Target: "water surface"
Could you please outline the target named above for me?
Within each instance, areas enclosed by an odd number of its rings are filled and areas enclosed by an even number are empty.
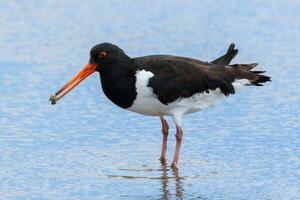
[[[300,22],[300,4],[297,0],[283,1],[181,1],[83,1],[66,1],[0,1],[0,181],[0,199],[211,199],[300,199],[300,193],[300,81]],[[98,74],[94,74],[56,105],[52,107],[48,101],[49,95],[58,89],[86,64],[90,48],[94,45],[105,41],[116,43],[131,56],[164,53],[211,60],[224,53],[231,42],[235,42],[240,51],[235,63],[259,62],[258,70],[265,70],[274,80],[264,87],[250,87],[237,94],[226,99],[214,108],[186,116],[183,121],[184,135],[179,172],[173,172],[169,165],[161,166],[159,160],[162,136],[159,119],[127,112],[113,105],[104,95],[101,89]],[[167,157],[170,164],[175,146],[174,128],[172,120],[168,118],[171,128]]]

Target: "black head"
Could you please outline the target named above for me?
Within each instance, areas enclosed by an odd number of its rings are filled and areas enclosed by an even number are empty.
[[[90,61],[88,61],[92,64],[96,64],[97,66],[97,71],[101,71],[101,69],[106,68],[112,66],[116,66],[126,62],[131,59],[124,53],[124,51],[117,46],[110,43],[102,43],[93,47],[90,52]]]

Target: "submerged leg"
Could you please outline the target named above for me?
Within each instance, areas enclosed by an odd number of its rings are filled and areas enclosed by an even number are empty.
[[[181,145],[183,135],[183,131],[181,127],[177,125],[176,126],[176,147],[174,156],[173,161],[171,167],[176,170],[178,169],[178,164],[179,156]]]
[[[161,163],[165,163],[166,161],[166,157],[167,141],[169,127],[167,122],[163,116],[160,117],[160,118],[162,126],[162,130],[163,138],[162,146],[161,157],[160,156]]]

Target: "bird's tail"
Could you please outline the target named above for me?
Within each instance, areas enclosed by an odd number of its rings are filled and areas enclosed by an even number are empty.
[[[227,68],[231,73],[235,74],[236,79],[246,79],[250,82],[247,85],[263,86],[263,83],[270,81],[271,81],[271,77],[262,74],[266,72],[264,71],[251,71],[259,64],[257,63],[253,63],[251,64],[238,64],[228,65]]]
[[[235,49],[235,45],[233,42],[229,47],[226,53],[222,56],[210,62],[213,64],[224,65],[229,65],[232,60],[238,53],[238,49]]]

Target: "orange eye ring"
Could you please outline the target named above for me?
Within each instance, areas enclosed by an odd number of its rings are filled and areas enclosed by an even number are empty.
[[[99,58],[104,59],[106,59],[108,56],[107,52],[104,51],[99,54]]]

